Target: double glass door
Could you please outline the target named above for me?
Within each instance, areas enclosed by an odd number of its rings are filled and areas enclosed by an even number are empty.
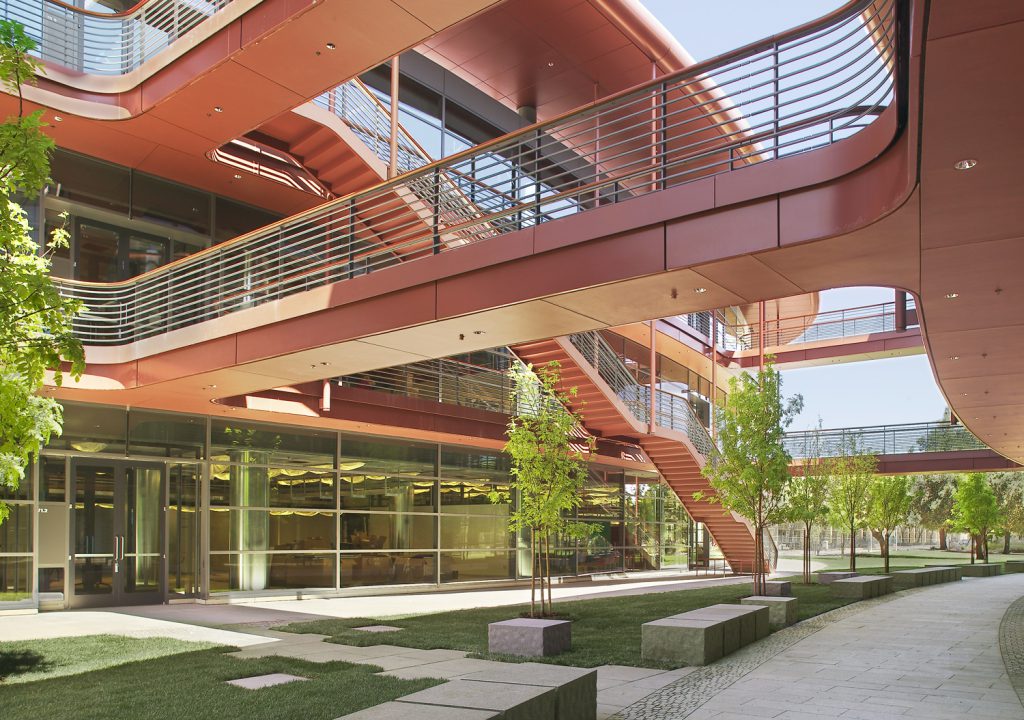
[[[165,558],[164,541],[164,518],[165,472],[163,466],[115,461],[74,460],[72,465],[71,562],[71,606],[78,607],[162,602],[164,597]]]

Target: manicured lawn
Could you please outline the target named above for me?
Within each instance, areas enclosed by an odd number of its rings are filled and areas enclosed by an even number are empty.
[[[39,718],[51,717],[66,720],[165,720],[169,718],[243,718],[247,720],[279,720],[286,717],[307,720],[328,720],[405,695],[439,683],[433,680],[407,680],[375,675],[379,667],[336,662],[313,663],[281,657],[242,660],[225,655],[229,648],[213,648],[141,661],[75,675],[10,685],[0,683],[0,704],[4,717]],[[310,680],[253,691],[226,685],[226,680],[276,672],[295,674]],[[64,654],[81,638],[71,638]],[[5,650],[8,643],[0,643],[0,653]],[[47,656],[39,650],[44,662]]]
[[[0,682],[7,684],[30,682],[61,676],[83,673],[139,661],[210,648],[215,646],[207,643],[190,642],[169,638],[134,638],[111,635],[95,635],[91,636],[10,642],[0,642]]]
[[[607,664],[658,667],[664,666],[641,661],[641,625],[646,622],[716,603],[734,603],[751,594],[751,585],[745,583],[727,586],[555,603],[555,610],[562,616],[573,621],[573,650],[542,661],[559,664],[592,667]],[[484,608],[402,618],[370,618],[325,620],[293,624],[280,628],[288,631],[325,634],[334,642],[355,645],[389,644],[426,649],[442,648],[468,651],[490,659],[509,660],[518,659],[487,655],[487,623],[521,616],[527,606],[507,606],[496,608]],[[800,598],[801,620],[847,604],[850,600],[834,599],[826,586],[793,584],[794,595]],[[383,623],[404,628],[398,632],[368,637],[366,633],[353,631],[354,626]]]
[[[966,553],[921,549],[915,549],[904,552],[899,552],[891,554],[890,569],[904,569],[939,563],[953,565],[970,564],[970,555]],[[849,566],[849,557],[834,555],[812,556],[812,562],[824,564],[827,570],[846,570]],[[876,568],[880,569],[884,566],[881,556],[877,554],[857,554],[857,570],[866,572]],[[992,562],[1002,562],[1008,559],[1022,559],[1022,555],[1005,555],[991,552]],[[787,554],[783,557],[799,560],[799,555]]]

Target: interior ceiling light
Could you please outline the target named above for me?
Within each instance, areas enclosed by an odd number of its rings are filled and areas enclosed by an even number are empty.
[[[216,106],[213,108],[215,113],[221,113],[223,112],[223,108],[220,106]]]
[[[336,49],[336,45],[332,42],[328,42],[327,44],[326,42],[326,48],[329,50],[334,50]]]
[[[547,67],[551,68],[555,66],[555,62],[553,61],[548,61],[547,63]]]
[[[235,180],[240,180],[242,179],[242,175],[240,174],[234,174],[233,176]]]
[[[63,118],[60,116],[55,115],[54,117],[53,115],[53,120],[56,122],[62,122]]]
[[[948,299],[955,299],[959,297],[959,293],[955,292],[950,292],[946,294],[945,293],[945,298]]]
[[[705,287],[697,287],[693,289],[696,294],[703,294],[707,292],[707,288]]]
[[[953,355],[955,356],[950,356],[950,359],[953,360],[959,360],[959,356],[957,355]]]
[[[974,168],[979,162],[975,159],[971,158],[967,158],[958,161],[954,164],[954,168],[958,170],[968,170]]]

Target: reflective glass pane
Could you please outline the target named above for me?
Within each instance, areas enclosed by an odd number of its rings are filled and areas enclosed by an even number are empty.
[[[189,595],[198,591],[198,516],[196,504],[199,485],[199,470],[197,466],[182,465],[169,467],[169,502],[166,520],[168,529],[168,576],[169,592]]]
[[[436,555],[432,553],[374,553],[346,554],[340,556],[341,588],[355,586],[424,583],[431,583],[435,582],[436,564]]]
[[[77,249],[77,279],[93,282],[113,282],[121,279],[118,251],[121,233],[116,229],[81,219],[77,225],[75,232],[75,241]]]
[[[113,568],[114,562],[112,557],[89,557],[85,558],[76,558],[74,564],[74,592],[78,595],[108,595],[113,593]]]
[[[508,517],[496,516],[458,515],[456,516],[441,516],[441,548],[448,549],[474,548],[478,549],[511,547],[512,535],[510,530]]]
[[[127,277],[134,277],[155,269],[169,262],[169,240],[165,238],[159,238],[130,232],[126,232],[128,246],[127,251]]]
[[[32,583],[31,579],[32,567],[32,557],[0,557],[0,602],[25,600],[31,597]]]
[[[70,450],[83,453],[107,453],[124,454],[126,446],[126,409],[92,405],[90,406],[64,403],[64,425],[62,435],[52,435],[47,448]]]
[[[441,447],[441,466],[439,476],[448,479],[463,479],[476,481],[485,480],[500,482],[508,482],[510,462],[507,455],[497,451],[491,452],[470,450],[448,447]]]
[[[57,148],[52,157],[50,173],[53,181],[51,196],[88,204],[127,215],[129,208],[129,170],[125,168],[98,161]]]
[[[469,550],[458,552],[444,552],[440,553],[441,561],[441,582],[449,582],[489,580],[514,578],[515,569],[514,554],[508,551],[492,550]]]
[[[309,553],[265,554],[256,553],[252,554],[215,554],[210,556],[210,592],[243,591],[259,591],[275,589],[302,588],[334,588],[336,555]]]
[[[47,501],[64,502],[66,481],[65,462],[64,458],[43,458],[40,463],[40,484],[39,501]]]
[[[333,472],[300,468],[270,468],[268,472],[270,485],[268,502],[270,507],[297,507],[334,509],[335,505],[335,476]]]
[[[205,444],[206,423],[204,418],[135,410],[130,410],[128,419],[129,453],[135,455],[202,459]]]
[[[211,196],[207,193],[136,172],[132,180],[132,209],[133,217],[209,236],[211,228]]]
[[[236,463],[302,466],[330,469],[334,466],[336,435],[332,432],[268,426],[218,420],[211,422],[211,460]]]
[[[440,484],[441,506],[442,512],[449,513],[498,514],[507,515],[510,509],[511,495],[510,486],[479,481],[465,480],[454,481],[442,480]],[[498,502],[492,502],[490,496],[491,491],[499,493]]]
[[[411,514],[395,514],[343,513],[341,521],[341,549],[346,550],[377,549],[431,549],[435,547],[436,540],[435,531],[436,526],[435,517]]]
[[[210,550],[216,551],[305,550],[333,549],[335,542],[335,514],[331,512],[284,510],[224,510],[212,509],[210,516]]]
[[[435,475],[435,466],[436,446],[371,439],[361,439],[343,436],[341,440],[341,458],[339,469],[349,472],[358,471],[363,474],[382,475]]]
[[[34,510],[32,504],[8,503],[9,515],[0,526],[0,553],[25,553],[32,552],[32,525]]]
[[[111,466],[101,466],[79,465],[76,471],[74,510],[75,539],[74,546],[76,554],[114,554],[115,517],[114,505],[115,497],[115,469]]]
[[[432,512],[434,508],[434,496],[436,481],[431,478],[419,479],[373,475],[341,474],[340,481],[341,508],[346,509],[367,509],[400,512]]]

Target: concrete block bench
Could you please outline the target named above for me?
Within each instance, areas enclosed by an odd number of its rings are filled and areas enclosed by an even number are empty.
[[[772,597],[788,597],[792,595],[791,584],[789,581],[766,581],[765,584],[764,595]]]
[[[789,626],[797,622],[799,615],[799,598],[791,597],[765,596],[750,596],[741,599],[741,604],[748,605],[759,605],[767,607],[769,611],[769,627],[774,630]]]
[[[966,564],[961,566],[964,577],[990,577],[1002,574],[1002,565],[995,563],[977,563],[975,564]]]
[[[395,703],[409,707],[407,718],[419,710],[418,706],[438,706],[449,711],[454,708],[493,712],[504,720],[556,720],[557,692],[556,688],[521,684],[493,682],[481,682],[458,679],[399,698]]]
[[[493,653],[532,657],[539,657],[556,655],[571,649],[571,622],[564,620],[552,620],[528,618],[517,618],[488,624],[488,652]]]
[[[742,647],[766,636],[770,632],[768,607],[760,605],[717,604],[647,623],[642,626],[642,655],[643,659],[691,666],[706,665]]]
[[[1007,560],[1004,564],[1004,573],[1017,573],[1024,572],[1024,560]]]
[[[857,577],[859,573],[846,571],[831,571],[827,572],[820,572],[815,574],[817,583],[824,585],[829,585],[839,580]]]
[[[929,569],[939,569],[943,571],[943,575],[945,578],[944,582],[960,581],[963,577],[962,566],[958,565],[953,566],[935,565],[926,565],[925,567]]]
[[[902,570],[891,572],[894,588],[898,590],[925,586],[953,581],[956,575],[952,567],[926,567],[924,568]]]
[[[336,720],[502,720],[502,713],[493,711],[446,707],[433,705],[413,705],[402,702],[392,701],[368,708],[342,717]]]
[[[526,662],[465,675],[460,679],[470,681],[504,683],[554,688],[556,692],[556,705],[555,716],[557,720],[594,720],[597,709],[597,669],[591,669]]]
[[[853,598],[859,600],[869,599],[892,592],[892,578],[888,576],[875,575],[871,576],[859,576],[836,580],[830,584],[835,598]]]

